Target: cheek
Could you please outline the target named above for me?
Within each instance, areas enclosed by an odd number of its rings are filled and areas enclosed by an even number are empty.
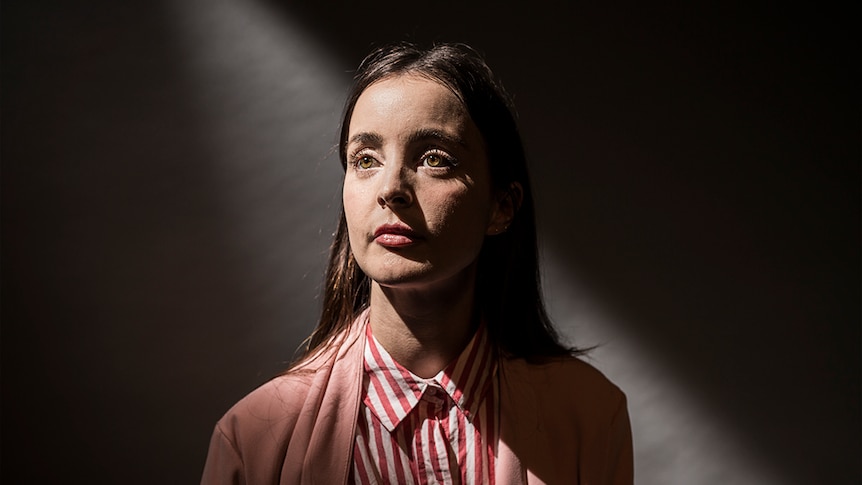
[[[457,190],[440,191],[430,195],[425,206],[429,208],[427,214],[434,219],[433,225],[442,232],[448,230],[456,230],[466,237],[471,231],[484,234],[489,216],[491,201],[473,188],[463,187]]]
[[[355,180],[348,175],[344,183],[342,191],[342,199],[345,210],[354,213],[359,212],[368,202],[370,189],[367,185]]]
[[[346,222],[348,227],[348,232],[352,245],[359,241],[354,241],[354,237],[360,229],[362,216],[362,202],[364,198],[361,188],[346,181],[342,193],[342,200]]]

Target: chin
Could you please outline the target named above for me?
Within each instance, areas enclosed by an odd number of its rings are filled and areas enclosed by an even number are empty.
[[[372,281],[383,287],[411,287],[434,281],[433,272],[427,268],[405,268],[394,272],[392,268],[388,268],[382,271],[367,271],[363,270]]]
[[[465,282],[473,280],[473,265],[446,267],[435,267],[429,263],[412,262],[408,263],[403,262],[398,265],[388,265],[383,268],[370,268],[372,271],[363,270],[368,277],[379,286],[394,289],[430,289],[434,287],[440,289],[444,287],[461,288]]]

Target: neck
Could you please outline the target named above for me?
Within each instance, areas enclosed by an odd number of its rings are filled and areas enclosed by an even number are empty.
[[[397,362],[419,377],[429,378],[434,376],[459,355],[474,333],[478,323],[474,315],[474,293],[475,269],[470,269],[463,275],[456,276],[453,281],[411,288],[384,287],[372,281],[370,300],[371,310],[371,325],[374,336]]]

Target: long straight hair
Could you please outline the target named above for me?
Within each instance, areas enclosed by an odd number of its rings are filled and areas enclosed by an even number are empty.
[[[487,151],[493,190],[504,197],[516,181],[522,188],[521,204],[507,231],[498,235],[486,237],[478,257],[476,288],[476,308],[485,320],[491,341],[504,356],[531,360],[576,353],[580,351],[563,346],[546,313],[541,290],[534,208],[525,154],[510,98],[480,55],[473,49],[463,44],[438,44],[426,49],[404,42],[383,46],[370,53],[360,64],[343,113],[338,150],[342,167],[346,170],[346,148],[350,120],[356,103],[363,91],[373,83],[389,77],[406,74],[421,76],[439,83],[450,89],[463,104],[483,137]],[[343,207],[331,248],[323,293],[321,317],[317,327],[308,339],[301,361],[324,347],[331,338],[346,329],[369,304],[371,282],[356,262],[351,250]]]

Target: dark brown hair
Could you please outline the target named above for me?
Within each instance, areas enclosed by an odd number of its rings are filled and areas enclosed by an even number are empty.
[[[573,350],[563,346],[546,313],[541,293],[534,209],[525,155],[510,98],[482,58],[474,49],[462,44],[439,44],[425,50],[409,43],[396,43],[377,48],[361,62],[343,113],[338,150],[342,166],[346,168],[346,149],[349,124],[355,104],[363,91],[376,81],[392,76],[407,74],[422,76],[447,86],[462,102],[484,139],[489,161],[493,191],[505,195],[517,181],[522,189],[522,203],[507,231],[499,235],[486,237],[479,256],[476,286],[476,305],[486,322],[490,339],[504,355],[529,359],[570,354]],[[303,358],[324,347],[331,337],[346,329],[369,303],[370,281],[355,260],[349,244],[346,220],[343,208],[331,248],[323,295],[321,319],[308,341]]]

